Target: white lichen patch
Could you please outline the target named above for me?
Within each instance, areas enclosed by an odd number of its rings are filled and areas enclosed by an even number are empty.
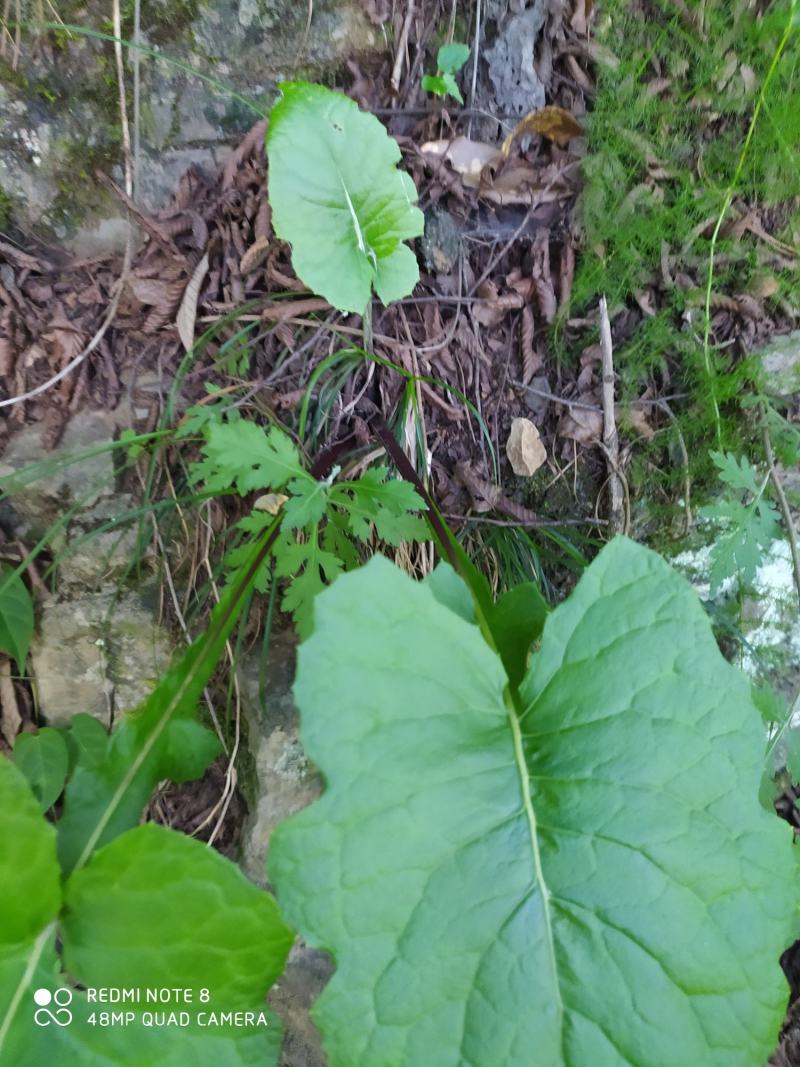
[[[740,625],[745,642],[740,653],[740,667],[753,677],[762,676],[766,663],[777,673],[787,678],[800,671],[800,622],[790,546],[787,541],[775,539],[767,551],[744,601]],[[708,600],[710,595],[709,577],[711,545],[705,545],[683,552],[672,559],[673,565],[687,576],[702,599]],[[735,579],[728,579],[717,593],[714,602],[723,607],[735,592]]]

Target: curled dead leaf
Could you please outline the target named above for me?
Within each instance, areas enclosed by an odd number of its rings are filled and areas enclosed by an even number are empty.
[[[592,409],[573,406],[560,417],[557,430],[559,436],[573,440],[580,444],[590,445],[595,443],[602,438],[603,426],[602,412],[598,409]]]
[[[209,269],[209,259],[207,251],[196,267],[189,282],[186,287],[177,316],[176,323],[179,336],[186,350],[190,350],[194,343],[194,335],[198,301],[201,288],[206,275]]]
[[[269,493],[261,496],[256,500],[253,506],[254,510],[265,511],[274,516],[278,514],[284,504],[288,499],[287,495],[280,493]]]
[[[523,303],[523,299],[519,293],[515,292],[500,295],[494,282],[488,280],[479,286],[477,293],[482,302],[475,302],[472,306],[472,315],[477,322],[488,328],[498,325],[506,315],[509,310],[520,308]]]
[[[265,260],[269,252],[269,241],[267,237],[259,237],[245,252],[240,261],[240,273],[244,276],[250,273],[262,264]]]
[[[566,145],[574,137],[582,136],[584,132],[582,126],[569,111],[557,106],[547,106],[524,116],[504,141],[502,147],[503,158],[507,158],[515,141],[524,135],[537,134],[544,136],[562,146]]]
[[[15,689],[11,674],[11,667],[9,659],[4,656],[0,658],[0,732],[9,747],[13,747],[15,739],[21,728],[23,723],[16,696]]]
[[[444,160],[462,177],[464,184],[476,189],[480,186],[481,176],[485,168],[497,164],[502,157],[497,148],[484,142],[474,141],[460,135],[452,140],[441,140],[429,142],[422,145],[421,152],[429,161]]]
[[[518,417],[513,419],[510,433],[506,443],[506,452],[513,471],[517,476],[530,477],[543,465],[547,458],[547,452],[541,440],[538,430],[531,420],[523,417]]]

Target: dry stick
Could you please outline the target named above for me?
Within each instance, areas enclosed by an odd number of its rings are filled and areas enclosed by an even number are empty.
[[[796,591],[800,602],[800,552],[798,548],[797,536],[790,507],[782,484],[777,472],[763,404],[761,404],[761,422],[762,437],[769,473],[776,494],[786,530],[793,562],[794,576]]]
[[[610,505],[610,523],[614,533],[621,533],[624,528],[623,486],[619,474],[619,445],[615,419],[613,354],[611,330],[606,299],[603,295],[600,300],[600,337],[602,362],[603,441],[609,467]]]
[[[236,788],[238,778],[235,763],[240,745],[241,735],[241,694],[233,648],[229,637],[225,644],[225,649],[232,673],[235,712],[234,721],[234,742],[228,757],[223,793],[201,824],[194,831],[194,836],[208,825],[218,810],[222,809],[207,842],[207,847],[211,847],[220,830]],[[221,599],[207,551],[203,560],[208,574],[212,591],[217,605]],[[212,529],[211,516],[211,502],[207,501],[205,522],[208,528]]]
[[[120,6],[119,0],[113,0],[112,9],[114,44],[118,90],[125,177],[125,190],[129,198],[133,196],[133,169],[131,143],[126,103],[126,94],[124,74],[124,64],[122,48],[122,28]],[[129,219],[129,227],[133,224]]]
[[[475,29],[473,51],[473,61],[472,78],[469,99],[470,110],[474,108],[477,85],[478,62],[480,42],[482,13],[481,8],[481,0],[476,0]],[[467,136],[470,137],[472,130],[472,114],[469,114]]]
[[[139,183],[140,139],[141,128],[140,115],[141,93],[141,55],[139,47],[141,40],[141,0],[135,0],[134,5],[133,47],[132,51],[133,81],[133,151],[132,174],[132,194],[135,199],[138,195]]]
[[[399,90],[400,79],[402,71],[403,61],[405,56],[411,24],[413,18],[415,5],[414,0],[408,0],[408,4],[405,17],[400,35],[390,82],[392,89],[396,94]]]

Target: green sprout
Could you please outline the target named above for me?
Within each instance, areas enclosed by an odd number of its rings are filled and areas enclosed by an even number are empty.
[[[421,83],[423,89],[440,97],[453,96],[462,106],[464,102],[461,92],[455,79],[455,74],[465,65],[470,53],[469,45],[454,42],[443,46],[439,50],[437,56],[437,75],[424,75]]]

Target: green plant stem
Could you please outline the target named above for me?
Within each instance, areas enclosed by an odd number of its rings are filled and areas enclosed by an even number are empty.
[[[790,506],[776,469],[774,455],[768,427],[765,408],[763,402],[760,405],[762,439],[770,477],[784,522],[791,552],[796,593],[800,602],[800,552]]]
[[[715,373],[710,354],[711,300],[715,261],[716,246],[723,221],[732,202],[749,150],[750,145],[765,98],[767,89],[772,78],[794,27],[796,0],[791,0],[788,18],[782,37],[774,55],[766,76],[760,88],[758,97],[733,177],[726,191],[724,201],[715,225],[711,240],[704,309],[703,360],[713,408],[717,446],[722,449],[721,416],[716,392]]]

